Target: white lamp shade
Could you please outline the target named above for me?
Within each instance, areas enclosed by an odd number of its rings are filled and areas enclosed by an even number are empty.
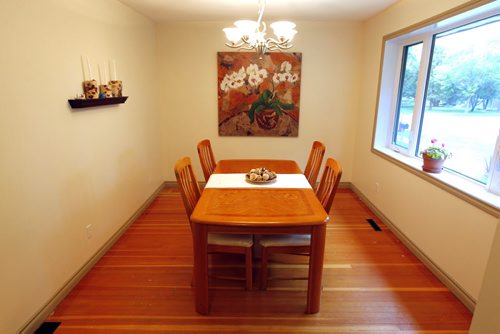
[[[287,39],[288,39],[289,43],[290,42],[292,41],[294,37],[297,32],[297,30],[293,29],[289,31],[288,34],[284,35],[283,37]]]
[[[288,21],[277,21],[279,22],[275,22],[270,25],[273,30],[275,35],[280,39],[286,39],[290,41],[292,40],[294,36],[297,32],[294,28],[296,27],[295,23]]]
[[[224,28],[223,30],[228,40],[234,43],[238,42],[241,38],[242,35],[240,30],[238,28],[232,27],[230,28]]]
[[[270,25],[273,30],[276,31],[286,31],[293,30],[296,26],[296,24],[290,21],[276,21],[278,22],[274,22]]]
[[[253,34],[257,31],[258,27],[258,23],[256,21],[248,20],[240,20],[233,23],[240,31],[241,35],[244,35],[249,36]]]

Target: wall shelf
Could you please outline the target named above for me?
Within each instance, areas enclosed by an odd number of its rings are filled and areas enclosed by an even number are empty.
[[[119,104],[123,103],[127,100],[128,96],[125,96],[121,97],[106,98],[98,99],[69,99],[68,101],[72,108],[86,108],[106,105]]]

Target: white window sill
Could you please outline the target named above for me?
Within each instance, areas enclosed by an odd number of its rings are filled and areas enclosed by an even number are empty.
[[[443,170],[440,174],[427,173],[422,170],[422,160],[406,156],[386,148],[374,148],[372,152],[408,170],[416,175],[429,181],[447,191],[461,198],[498,218],[500,215],[500,196],[494,194],[486,190],[485,186],[449,171]]]

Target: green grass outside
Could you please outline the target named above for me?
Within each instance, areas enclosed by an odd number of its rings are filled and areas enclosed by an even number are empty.
[[[426,108],[425,113],[446,113],[453,114],[456,116],[479,117],[484,116],[496,116],[500,115],[500,110],[492,110],[490,109],[484,110],[480,108],[472,112],[470,112],[463,108],[451,107],[435,107],[431,109]],[[413,105],[409,105],[400,107],[400,112],[405,115],[412,114],[413,112]]]

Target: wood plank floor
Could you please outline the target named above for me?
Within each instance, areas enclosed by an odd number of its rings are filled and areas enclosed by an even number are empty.
[[[306,280],[272,280],[267,291],[244,291],[243,281],[210,280],[211,315],[199,316],[194,309],[194,295],[190,285],[192,269],[192,242],[188,223],[180,195],[176,188],[166,188],[113,247],[61,303],[47,321],[63,322],[55,333],[467,333],[472,315],[424,265],[401,244],[398,240],[350,190],[340,189],[335,199],[327,232],[321,311],[313,316],[304,314],[306,302]],[[269,274],[277,276],[306,276],[307,268],[305,257],[282,256],[279,262],[287,260],[287,264],[275,263]],[[228,255],[211,257],[212,271],[221,275],[230,274],[243,274],[243,259]],[[374,219],[383,231],[377,232],[365,221],[369,218]],[[254,264],[255,282],[257,282],[258,260]]]

